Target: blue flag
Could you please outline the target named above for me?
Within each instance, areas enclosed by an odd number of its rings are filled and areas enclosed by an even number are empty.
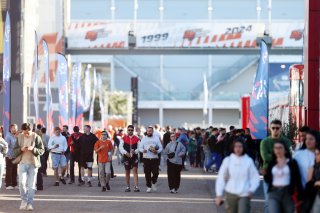
[[[49,60],[49,51],[48,46],[45,40],[44,39],[42,43],[43,45],[43,53],[44,51],[43,58],[43,63],[45,64],[46,88],[46,102],[47,118],[46,123],[47,121],[47,131],[49,135],[52,135],[53,133],[53,122],[52,118],[53,114],[52,105],[51,83],[50,79]]]
[[[11,87],[10,83],[11,75],[11,34],[10,17],[8,12],[7,11],[6,17],[4,35],[4,41],[3,62],[3,92],[4,90],[3,99],[3,121],[2,119],[3,124],[4,132],[3,130],[4,135],[4,137],[9,130],[10,118],[10,111],[11,93],[10,89]]]
[[[35,43],[34,62],[33,66],[34,70],[34,76],[33,81],[34,89],[33,94],[34,98],[35,114],[35,120],[36,124],[40,123],[39,120],[39,111],[38,94],[38,41],[37,34],[35,31]]]
[[[72,67],[72,70],[70,84],[70,102],[71,100],[70,107],[70,119],[69,124],[71,128],[69,129],[72,129],[76,124],[76,120],[77,102],[77,83],[78,71],[78,67],[82,65],[79,63],[74,63]]]
[[[58,70],[57,70],[59,86],[59,126],[61,129],[64,125],[68,125],[68,67],[67,60],[64,55],[60,54],[57,54]]]
[[[269,83],[268,70],[269,64],[268,49],[266,43],[262,40],[261,44],[259,64],[258,67],[255,80],[253,84],[253,87],[250,102],[250,113],[249,126],[253,139],[262,139],[267,137],[268,129],[267,131],[268,123],[268,103]]]
[[[77,70],[76,91],[76,126],[77,126],[81,129],[83,126],[83,102],[82,95],[81,84],[82,68],[82,64],[80,63],[78,63]]]
[[[93,126],[94,118],[94,103],[96,94],[97,80],[96,71],[94,68],[93,79],[93,93],[90,107],[89,116],[89,123],[91,126],[91,127]],[[101,92],[100,90],[99,92]]]

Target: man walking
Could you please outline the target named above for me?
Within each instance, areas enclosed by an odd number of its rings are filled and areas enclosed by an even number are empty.
[[[16,157],[15,163],[19,163],[19,188],[22,201],[20,206],[20,210],[26,210],[33,211],[33,200],[36,189],[36,182],[37,172],[41,165],[40,160],[40,156],[44,153],[44,149],[42,141],[40,137],[35,133],[31,131],[31,124],[27,123],[23,123],[21,127],[22,133],[19,134],[14,148],[14,153]]]
[[[147,193],[149,193],[152,191],[157,191],[157,189],[156,185],[159,173],[158,156],[159,152],[160,154],[162,150],[162,145],[159,138],[153,135],[153,128],[154,127],[150,126],[147,129],[147,134],[146,136],[142,138],[139,148],[139,151],[144,153],[143,154],[144,170],[147,188]]]
[[[282,123],[280,120],[276,119],[272,121],[271,120],[270,127],[271,135],[268,137],[262,140],[260,146],[260,150],[261,156],[263,160],[263,165],[261,171],[262,175],[265,175],[269,164],[272,160],[273,152],[273,146],[275,142],[280,140],[283,141],[286,146],[287,150],[290,150],[291,145],[291,141],[282,135]],[[264,212],[267,213],[268,211],[268,201],[267,203],[268,197],[268,193],[267,193],[269,186],[264,180],[263,185],[264,193],[266,202],[265,203],[265,207]]]
[[[127,130],[128,134],[124,135],[122,139],[120,142],[119,149],[124,159],[125,174],[126,182],[127,188],[126,186],[125,192],[129,192],[131,191],[130,186],[130,173],[131,169],[133,170],[134,180],[134,192],[140,192],[140,190],[138,187],[138,171],[139,155],[138,157],[139,151],[138,146],[140,139],[135,135],[134,134],[134,126],[130,124],[127,128]]]
[[[8,151],[6,157],[6,175],[5,177],[6,189],[11,190],[17,188],[17,164],[13,164],[12,162],[15,158],[14,152],[13,148],[14,149],[16,143],[17,129],[18,128],[16,124],[11,124],[9,127],[9,131],[6,136],[5,139],[8,145]]]
[[[84,175],[85,169],[88,169],[88,187],[92,187],[91,181],[92,177],[93,158],[94,146],[98,139],[94,134],[90,132],[91,130],[91,126],[89,125],[85,125],[84,130],[84,134],[79,138],[80,152],[79,161],[81,168],[81,181],[78,186],[80,186],[85,184],[84,179]]]
[[[178,139],[178,142],[182,143],[182,145],[184,145],[187,151],[188,149],[189,139],[187,135],[187,132],[185,128],[181,128],[181,133]],[[185,162],[187,154],[184,154],[186,155],[182,157],[182,170],[184,171],[188,171],[185,167]]]
[[[68,140],[68,146],[70,150],[70,180],[69,184],[73,184],[75,181],[75,176],[74,172],[75,162],[78,162],[78,168],[79,172],[78,174],[78,178],[79,184],[81,181],[81,170],[80,166],[79,161],[80,150],[79,139],[82,135],[83,134],[79,132],[79,127],[75,125],[73,129],[74,133],[72,133]]]
[[[105,189],[110,190],[109,179],[110,181],[111,173],[111,165],[113,146],[111,141],[106,131],[103,131],[101,135],[101,140],[99,140],[95,143],[94,148],[95,152],[97,153],[98,157],[99,174],[100,184],[102,187],[102,192],[104,192],[107,190]]]
[[[64,184],[66,184],[66,181],[64,179],[67,163],[66,159],[65,154],[64,154],[67,149],[67,142],[65,137],[61,134],[61,130],[60,127],[55,127],[54,132],[55,130],[55,134],[50,138],[48,145],[48,148],[51,153],[52,165],[52,167],[54,171],[54,175],[56,179],[54,186],[59,186],[59,180]],[[59,178],[58,170],[60,166],[61,170],[61,177]]]

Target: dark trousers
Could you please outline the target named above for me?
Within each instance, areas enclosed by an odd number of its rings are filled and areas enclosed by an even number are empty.
[[[185,169],[185,162],[187,155],[185,154],[182,158],[182,168]]]
[[[39,171],[41,170],[39,167],[37,174],[37,182],[36,186],[38,190],[43,190],[43,180],[42,173]]]
[[[14,159],[10,159],[6,157],[6,172],[5,179],[6,187],[10,186],[14,187],[17,186],[17,164],[13,164],[12,161]]]
[[[114,175],[114,171],[112,163],[112,160],[110,163],[110,168],[111,176],[113,179]]]
[[[75,166],[75,157],[74,153],[71,152],[70,155],[70,180],[74,182],[75,180],[74,168]],[[81,180],[81,172],[79,162],[78,164],[78,171],[79,169],[78,179],[79,183]]]
[[[46,175],[47,173],[47,164],[49,156],[49,151],[47,150],[45,150],[44,154],[40,156],[41,166],[41,167],[38,172],[39,174],[39,172]]]
[[[158,176],[159,174],[159,170],[158,159],[147,159],[145,158],[143,159],[144,163],[144,170],[146,182],[147,187],[151,188],[151,185],[157,183]]]
[[[168,159],[167,162],[167,172],[169,188],[171,190],[173,189],[178,190],[180,186],[181,175],[182,165],[171,163]]]

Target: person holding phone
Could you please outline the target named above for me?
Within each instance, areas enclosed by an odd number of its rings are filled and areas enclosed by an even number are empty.
[[[13,163],[19,163],[19,187],[21,199],[22,201],[19,209],[24,210],[33,211],[33,200],[36,189],[36,180],[38,170],[41,166],[40,156],[44,154],[44,147],[40,136],[30,130],[32,130],[30,123],[24,123],[21,127],[22,133],[19,134],[14,148],[14,153],[16,157]]]
[[[64,177],[66,170],[67,162],[66,158],[64,154],[68,147],[66,138],[61,134],[61,130],[60,127],[55,127],[54,132],[55,130],[55,134],[51,137],[50,138],[48,144],[48,148],[51,154],[52,163],[52,167],[54,171],[54,175],[56,179],[54,186],[59,186],[59,180],[64,184],[66,184],[66,182],[63,177]],[[61,176],[59,179],[58,170],[59,166],[61,169]]]

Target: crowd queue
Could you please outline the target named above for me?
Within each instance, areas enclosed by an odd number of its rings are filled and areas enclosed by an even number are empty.
[[[180,187],[181,171],[188,171],[186,167],[188,161],[191,167],[204,169],[204,172],[216,174],[217,178],[215,187],[216,195],[215,201],[218,206],[224,204],[227,213],[243,213],[250,212],[251,199],[262,181],[265,199],[264,212],[277,213],[307,212],[320,213],[320,136],[318,131],[309,129],[306,125],[299,129],[299,142],[289,141],[282,133],[282,124],[280,120],[273,120],[270,124],[270,136],[262,140],[252,140],[249,129],[236,129],[231,125],[228,132],[225,128],[216,128],[211,126],[206,129],[197,128],[190,130],[183,128],[172,128],[168,126],[163,129],[158,125],[135,128],[132,124],[123,129],[114,128],[110,125],[104,130],[92,131],[91,126],[85,125],[83,134],[77,125],[73,127],[73,134],[69,133],[68,126],[54,127],[54,133],[51,137],[46,133],[47,129],[39,124],[35,127],[28,123],[22,124],[19,131],[16,124],[10,125],[10,130],[4,139],[0,130],[0,177],[6,169],[5,184],[7,190],[20,189],[21,201],[20,210],[33,210],[33,199],[36,190],[43,190],[43,177],[47,177],[48,160],[51,155],[51,166],[54,171],[55,181],[53,185],[58,187],[60,183],[67,184],[65,178],[69,178],[69,184],[75,184],[75,166],[78,166],[78,186],[86,185],[92,187],[94,159],[97,163],[99,184],[102,192],[111,190],[110,179],[115,177],[112,164],[112,156],[116,156],[118,165],[123,164],[125,172],[125,192],[140,192],[138,181],[138,165],[143,162],[147,193],[156,192],[161,160],[167,165],[168,184],[170,193],[178,193]],[[130,172],[133,172],[133,186],[130,182]],[[2,184],[2,178],[0,178],[0,188]]]

